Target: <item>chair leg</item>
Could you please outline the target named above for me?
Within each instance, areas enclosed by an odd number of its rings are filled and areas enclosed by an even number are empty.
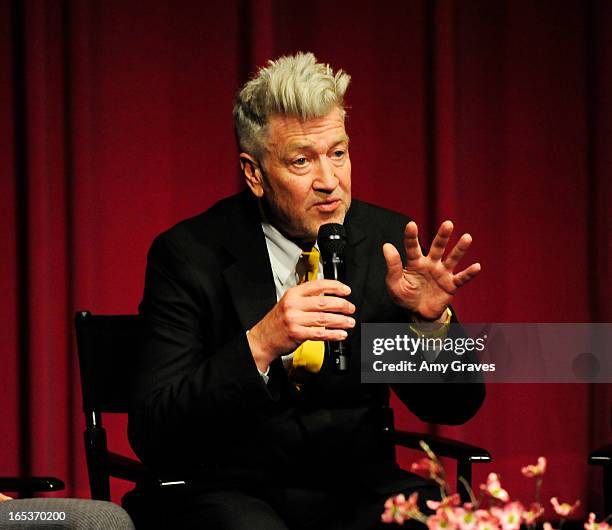
[[[92,499],[106,501],[110,501],[110,482],[108,472],[107,456],[106,447],[106,431],[102,428],[93,428],[84,430],[84,435],[86,451],[86,456],[91,494]]]

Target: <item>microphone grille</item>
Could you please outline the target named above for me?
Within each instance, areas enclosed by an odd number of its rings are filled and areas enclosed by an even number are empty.
[[[346,230],[342,224],[334,223],[328,223],[320,226],[317,239],[319,248],[322,254],[336,253],[340,253],[344,251],[346,244]]]

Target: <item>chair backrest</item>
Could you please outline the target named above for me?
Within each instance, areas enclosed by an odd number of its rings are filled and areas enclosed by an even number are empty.
[[[128,459],[108,452],[106,433],[102,423],[102,413],[115,412],[124,413],[128,412],[131,393],[134,389],[137,358],[145,335],[145,321],[136,315],[93,315],[88,311],[78,311],[75,316],[75,322],[83,402],[86,425],[84,434],[87,465],[92,498],[102,500],[110,500],[110,475],[123,477],[115,463],[115,458]]]
[[[87,311],[80,311],[75,314],[76,335],[82,387],[83,407],[85,414],[108,412],[128,412],[130,395],[134,388],[136,363],[145,331],[144,320],[137,315],[94,315]]]

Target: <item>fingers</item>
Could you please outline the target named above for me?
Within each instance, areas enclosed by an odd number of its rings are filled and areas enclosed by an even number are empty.
[[[303,297],[300,301],[300,309],[304,311],[320,311],[325,312],[340,313],[349,315],[355,313],[355,305],[346,299],[333,296],[311,296],[309,297]]]
[[[414,260],[419,259],[422,255],[420,245],[418,239],[418,229],[417,225],[414,221],[410,221],[407,225],[404,234],[404,244],[407,257],[408,260]]]
[[[353,328],[356,323],[354,318],[348,315],[353,314],[356,310],[355,305],[343,298],[333,296],[329,296],[311,295],[313,296],[300,296],[286,300],[284,304],[284,308],[290,320],[301,326],[314,327],[349,329]]]
[[[444,265],[449,271],[453,271],[457,264],[463,257],[465,253],[469,248],[472,242],[472,238],[470,234],[463,234],[446,259],[445,258]]]
[[[345,330],[352,329],[356,324],[355,318],[348,316],[356,311],[355,305],[345,299],[332,294],[338,294],[344,296],[350,293],[350,288],[340,282],[333,280],[313,280],[290,289],[279,302],[279,309],[290,339],[298,343],[308,340],[343,340],[348,336]],[[331,294],[331,296],[320,296],[323,294]]]
[[[481,269],[480,263],[474,263],[467,268],[457,274],[453,276],[453,283],[457,288],[461,287],[470,281],[480,273]]]
[[[340,297],[349,295],[352,289],[336,280],[313,280],[288,289],[274,307],[258,322],[250,330],[246,337],[256,365],[263,372],[274,359],[293,350],[306,340],[323,340],[338,341],[347,338],[346,330],[355,327],[355,320],[347,315],[355,312],[355,305]],[[333,296],[320,296],[324,294],[330,294]]]
[[[401,279],[403,271],[403,266],[400,254],[394,245],[387,243],[383,245],[383,253],[387,266],[387,282],[395,283]]]
[[[307,340],[336,341],[340,341],[346,339],[348,335],[346,331],[342,329],[330,329],[323,327],[313,327],[299,326],[296,331],[296,334],[298,338],[298,342],[301,343]]]
[[[350,287],[336,280],[319,279],[306,282],[295,287],[296,292],[303,296],[314,296],[324,294],[332,294],[340,296],[347,296],[351,291]]]
[[[446,220],[441,224],[435,237],[428,255],[430,259],[437,261],[441,259],[443,255],[451,235],[454,227],[452,221]]]
[[[304,312],[300,321],[300,325],[311,327],[320,327],[338,329],[352,329],[356,324],[355,319],[349,316],[339,314],[324,312]]]

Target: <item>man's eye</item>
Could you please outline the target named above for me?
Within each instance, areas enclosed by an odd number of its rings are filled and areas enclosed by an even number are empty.
[[[306,157],[301,157],[299,158],[294,160],[293,163],[294,165],[299,166],[303,166],[305,165],[307,161]]]
[[[337,158],[341,158],[345,155],[345,151],[343,150],[336,150],[334,153],[334,157]]]

